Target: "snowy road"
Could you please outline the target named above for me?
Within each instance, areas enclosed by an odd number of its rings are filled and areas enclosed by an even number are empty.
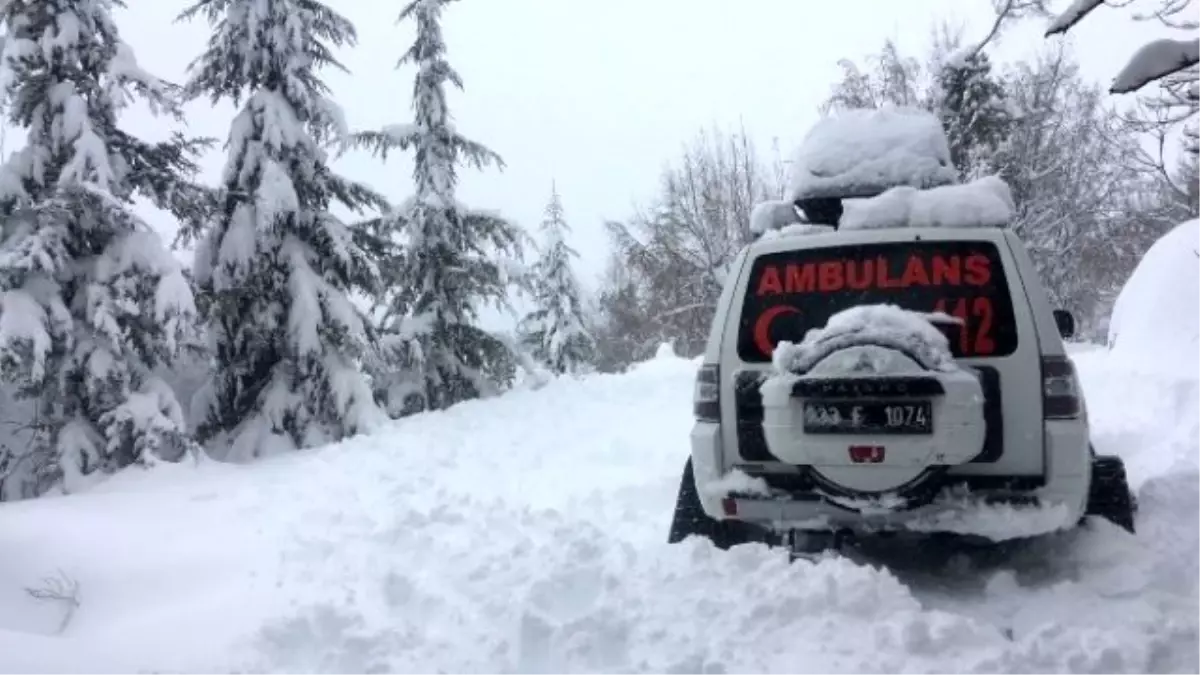
[[[565,381],[398,422],[385,432],[326,449],[244,467],[210,465],[125,475],[87,495],[0,506],[0,671],[26,671],[463,671],[1112,672],[1198,672],[1198,626],[1198,382],[1136,371],[1098,351],[1078,354],[1100,450],[1125,455],[1142,505],[1136,539],[1105,523],[988,560],[882,552],[883,565],[837,558],[788,565],[785,553],[751,545],[722,555],[699,541],[671,547],[663,543],[689,431],[693,363],[677,359],[652,360],[630,374]],[[60,635],[65,603],[33,600],[23,589],[60,570],[79,583],[79,606]]]

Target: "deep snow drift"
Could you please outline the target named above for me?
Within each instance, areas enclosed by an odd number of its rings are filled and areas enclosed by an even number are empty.
[[[1168,373],[1180,371],[1194,373],[1200,370],[1200,220],[1193,219],[1180,224],[1164,235],[1147,251],[1124,286],[1115,303],[1109,326],[1108,342],[1115,354],[1126,361],[1137,361],[1144,367],[1160,366]],[[1138,359],[1139,354],[1147,351],[1173,358]]]
[[[838,672],[1109,671],[1197,671],[1197,389],[1195,379],[1128,377],[1127,365],[1100,348],[1078,354],[1101,450],[1125,454],[1142,503],[1136,538],[1106,523],[994,556],[950,557],[919,551],[881,551],[789,565],[785,552],[751,545],[723,554],[701,541],[664,544],[690,425],[690,399],[696,363],[664,355],[625,375],[554,381],[545,387],[404,420],[375,436],[243,467],[212,464],[129,472],[85,495],[0,505],[0,671],[499,671]],[[64,603],[34,600],[24,591],[60,571],[78,583],[79,606],[60,635]]]

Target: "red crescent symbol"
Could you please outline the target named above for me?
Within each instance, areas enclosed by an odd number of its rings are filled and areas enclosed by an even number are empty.
[[[756,321],[754,327],[754,342],[756,346],[764,356],[771,356],[774,346],[770,339],[770,328],[774,320],[781,315],[790,313],[795,314],[800,313],[797,308],[786,305],[778,305],[768,309],[762,313]]]

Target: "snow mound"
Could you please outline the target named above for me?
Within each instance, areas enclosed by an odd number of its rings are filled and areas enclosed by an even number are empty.
[[[655,359],[658,360],[672,360],[677,358],[673,343],[671,342],[662,342],[656,350]]]
[[[781,340],[773,352],[773,365],[779,373],[807,372],[818,362],[848,347],[865,343],[888,347],[910,354],[925,368],[944,371],[956,369],[947,338],[934,326],[934,322],[956,322],[955,318],[942,313],[925,313],[909,311],[895,305],[862,305],[849,308],[831,316],[824,327],[809,330],[799,344]],[[875,373],[881,365],[875,364],[871,373]]]
[[[1190,220],[1178,225],[1162,237],[1147,251],[1118,296],[1111,316],[1108,343],[1115,357],[1140,369],[1196,374],[1200,369],[1200,241],[1200,220]]]
[[[866,229],[938,227],[945,228],[1006,227],[1015,218],[1015,206],[1010,187],[998,175],[979,178],[966,184],[946,185],[923,190],[905,186],[893,188],[873,198],[846,202],[846,212],[839,222],[839,229]]]
[[[793,153],[789,189],[789,200],[837,197],[845,198],[874,196],[897,186],[925,189],[956,183],[958,174],[952,164],[947,140],[941,122],[930,112],[912,107],[888,107],[880,109],[852,109],[821,119],[808,133],[799,148]]]
[[[1101,425],[1105,435],[1094,437],[1098,453],[1118,455],[1125,460],[1131,484],[1136,488],[1155,476],[1185,474],[1200,471],[1200,453],[1195,447],[1200,436],[1200,378],[1196,371],[1166,369],[1101,350],[1072,354],[1086,395],[1089,417],[1093,425]],[[1146,354],[1152,360],[1156,355]]]

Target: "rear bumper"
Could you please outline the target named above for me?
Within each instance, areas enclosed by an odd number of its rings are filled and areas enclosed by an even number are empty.
[[[848,500],[820,492],[798,474],[761,474],[771,486],[771,495],[723,494],[705,489],[705,485],[726,476],[719,424],[697,423],[690,434],[693,469],[701,504],[709,517],[745,521],[780,530],[819,530],[842,529],[865,533],[883,531],[940,532],[974,535],[996,540],[1033,536],[1075,526],[1084,514],[1090,482],[1090,457],[1085,423],[1049,423],[1045,429],[1046,470],[1043,476],[1009,477],[975,477],[948,473],[943,479],[943,493],[926,505],[900,510]]]

